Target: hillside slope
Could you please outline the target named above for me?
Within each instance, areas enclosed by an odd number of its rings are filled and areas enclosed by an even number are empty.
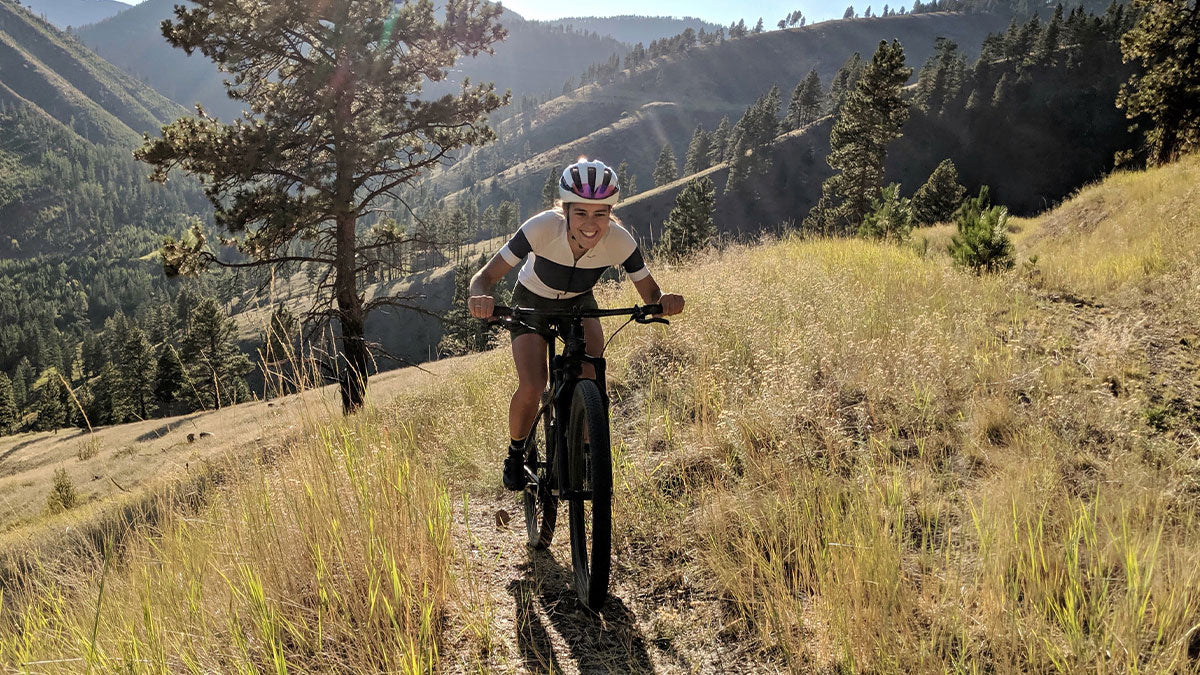
[[[540,191],[550,168],[584,155],[616,164],[625,160],[643,188],[649,185],[653,167],[663,145],[670,142],[677,158],[682,158],[697,123],[712,131],[724,115],[735,123],[749,105],[777,84],[785,103],[794,86],[815,68],[825,88],[849,56],[856,51],[868,59],[882,39],[899,39],[904,46],[907,64],[919,68],[933,50],[935,38],[946,37],[956,41],[967,55],[976,54],[985,35],[1003,29],[1008,20],[994,15],[937,13],[825,22],[801,28],[770,31],[662,57],[632,72],[624,71],[611,84],[586,86],[499,125],[500,142],[482,149],[431,179],[435,195],[483,184],[492,177],[481,169],[492,158],[518,158],[521,163],[508,163],[497,181],[527,206],[540,204]]]
[[[0,100],[6,104],[29,103],[90,141],[103,144],[116,143],[128,145],[138,142],[142,133],[155,132],[162,124],[181,114],[180,108],[89,51],[73,38],[34,16],[10,0],[0,0]]]
[[[172,99],[190,108],[198,102],[214,115],[228,119],[241,113],[240,104],[227,98],[222,82],[223,76],[209,60],[199,53],[189,56],[165,43],[159,24],[165,19],[173,19],[176,0],[147,0],[107,20],[78,29],[80,39],[110,61],[147,82]],[[498,90],[512,89],[518,98],[523,94],[543,96],[549,91],[558,92],[568,78],[575,77],[594,61],[603,61],[613,53],[624,54],[628,48],[613,39],[582,35],[524,20],[516,13],[506,10],[500,20],[509,32],[508,39],[495,47],[496,54],[461,60],[451,72],[447,82],[426,84],[426,95],[438,95],[453,91],[466,76],[473,82],[495,82]],[[589,60],[560,59],[555,56],[567,52],[589,54]]]
[[[200,669],[390,670],[695,672],[1190,671],[1200,654],[1194,619],[1200,612],[1200,546],[1193,535],[1200,507],[1200,421],[1174,404],[1196,400],[1197,259],[1200,254],[1200,157],[1150,172],[1116,175],[1037,219],[1018,221],[1021,260],[1039,259],[1007,275],[980,277],[954,267],[943,253],[850,240],[791,239],[716,252],[656,273],[664,287],[685,294],[689,308],[668,327],[636,327],[617,335],[608,351],[615,462],[614,594],[598,617],[577,608],[563,535],[543,554],[525,550],[518,501],[496,487],[513,373],[506,349],[464,359],[373,410],[342,422],[306,424],[262,462],[240,461],[237,480],[180,515],[158,514],[155,533],[131,536],[104,578],[104,604],[97,610],[101,566],[94,554],[79,568],[31,565],[8,582],[0,622],[0,662],[79,658],[111,670],[136,646],[155,668],[190,662]],[[632,302],[632,288],[604,287],[602,305]],[[1139,253],[1125,263],[1111,246],[1119,241]],[[82,466],[100,466],[116,451],[106,447]],[[38,640],[25,640],[21,626],[38,626]],[[50,521],[56,533],[70,522],[69,514]],[[517,514],[510,528],[498,511]]]

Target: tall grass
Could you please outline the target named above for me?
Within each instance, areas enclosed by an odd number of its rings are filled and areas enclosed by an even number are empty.
[[[16,668],[145,672],[354,671],[427,672],[437,664],[447,606],[456,591],[451,578],[450,502],[443,482],[424,465],[411,433],[380,424],[376,415],[365,414],[344,421],[316,426],[289,450],[289,460],[276,466],[243,464],[241,479],[198,517],[171,516],[129,546],[107,578],[73,580],[62,575],[32,575],[34,585],[20,589],[5,602],[22,610],[0,630],[0,661]]]
[[[1091,332],[1082,333],[1026,286],[1027,272],[981,277],[960,271],[942,256],[862,242],[788,239],[755,247],[735,248],[655,272],[663,287],[688,297],[688,310],[668,327],[631,327],[615,338],[609,352],[614,435],[616,582],[650,598],[632,608],[660,640],[766,668],[879,672],[1195,672],[1200,644],[1199,448],[1181,428],[1164,434],[1147,426],[1140,392],[1113,394],[1106,377],[1147,370],[1136,330],[1105,330],[1104,317],[1086,317]],[[198,517],[171,517],[116,557],[106,573],[51,570],[0,599],[0,663],[31,670],[402,671],[487,667],[483,655],[505,641],[498,592],[472,576],[476,559],[459,554],[471,544],[452,535],[451,511],[494,496],[514,373],[506,349],[462,360],[463,368],[357,417],[328,424],[309,423],[278,464],[242,467],[245,477]],[[1166,272],[1113,275],[1067,251],[1093,245],[1050,222],[1029,222],[1020,237],[1025,251],[1039,250],[1041,272],[1069,289],[1155,292]],[[603,287],[601,305],[633,303],[631,288]],[[1169,274],[1182,274],[1174,256],[1195,256],[1200,240],[1180,250],[1163,248]],[[1112,227],[1103,217],[1091,232]]]

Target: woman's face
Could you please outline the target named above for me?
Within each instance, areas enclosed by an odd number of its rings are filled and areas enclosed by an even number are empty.
[[[587,250],[592,248],[601,241],[610,225],[611,206],[606,204],[594,204],[573,203],[565,205],[568,216],[569,234],[582,250]]]

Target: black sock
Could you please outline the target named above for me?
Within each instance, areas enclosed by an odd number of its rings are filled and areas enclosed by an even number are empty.
[[[524,450],[525,443],[525,439],[515,440],[517,439],[510,439],[509,454],[523,454]]]

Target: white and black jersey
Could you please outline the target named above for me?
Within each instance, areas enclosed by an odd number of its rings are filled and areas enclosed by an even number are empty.
[[[513,267],[528,256],[518,275],[518,282],[536,295],[551,299],[565,299],[575,297],[590,291],[609,267],[620,264],[631,280],[638,281],[650,275],[636,241],[628,231],[614,222],[610,224],[603,238],[579,259],[575,260],[569,241],[566,219],[556,211],[548,210],[534,216],[525,222],[500,251],[501,257]]]

